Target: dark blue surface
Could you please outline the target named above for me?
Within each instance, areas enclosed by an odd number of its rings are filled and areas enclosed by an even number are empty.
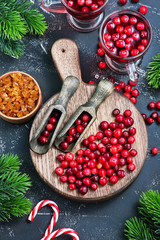
[[[124,224],[127,219],[132,216],[137,215],[137,206],[139,197],[141,193],[149,189],[160,190],[160,177],[159,173],[160,165],[160,153],[156,156],[151,156],[150,151],[152,147],[156,146],[160,148],[160,126],[155,123],[147,127],[149,138],[149,149],[146,162],[139,176],[131,186],[119,196],[107,201],[95,203],[79,203],[64,198],[56,193],[42,181],[34,167],[30,156],[28,140],[30,129],[32,122],[22,125],[16,125],[10,124],[0,119],[0,154],[8,152],[18,154],[22,161],[22,170],[30,175],[32,182],[31,190],[27,193],[27,197],[31,199],[34,206],[39,201],[47,198],[56,202],[60,209],[60,216],[55,228],[69,227],[75,229],[79,234],[81,240],[120,240],[125,239],[123,234]],[[61,82],[52,61],[50,50],[53,43],[60,38],[70,38],[76,41],[79,49],[83,80],[87,82],[90,80],[100,79],[101,77],[111,75],[116,77],[117,81],[123,80],[127,82],[128,76],[119,76],[114,74],[109,71],[99,70],[97,64],[100,59],[96,54],[98,39],[98,30],[91,33],[85,34],[77,32],[68,25],[65,14],[52,14],[44,13],[46,17],[49,27],[44,36],[39,38],[29,37],[25,38],[26,47],[25,54],[18,60],[0,53],[0,75],[13,70],[19,70],[24,71],[32,75],[38,82],[42,90],[43,98],[43,102],[59,91],[61,87]],[[50,220],[51,212],[50,208],[43,208],[32,224],[28,224],[26,220],[27,216],[20,218],[16,218],[9,222],[0,224],[0,240],[9,240],[13,239],[22,240],[39,240],[44,232]],[[118,5],[116,0],[110,0],[105,14],[108,14],[119,9],[138,9],[141,4],[148,4],[148,10],[147,17],[151,23],[153,28],[153,42],[143,61],[142,68],[145,69],[148,63],[154,55],[160,52],[160,1],[156,0],[149,1],[145,0],[140,0],[139,4],[132,4],[129,0],[127,5],[122,7]],[[151,100],[156,101],[160,100],[160,90],[154,90],[148,86],[145,79],[141,79],[137,87],[141,93],[138,99],[137,106],[140,112],[144,112],[149,115],[151,111],[147,109],[147,105]],[[40,7],[40,1],[35,0],[35,6]],[[57,239],[71,239],[66,236]]]

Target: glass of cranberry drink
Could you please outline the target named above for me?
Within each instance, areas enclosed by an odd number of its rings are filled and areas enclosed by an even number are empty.
[[[101,26],[100,31],[100,41],[103,48],[105,52],[105,60],[109,68],[114,71],[120,74],[128,74],[130,81],[137,82],[139,78],[139,74],[145,72],[138,67],[142,60],[142,58],[149,48],[151,43],[152,37],[152,29],[150,24],[144,16],[137,12],[130,10],[124,10],[122,11],[117,11],[107,16],[104,20]]]
[[[46,10],[51,12],[62,13],[67,13],[67,19],[70,25],[76,30],[82,32],[90,32],[98,28],[100,25],[104,17],[104,12],[107,4],[109,0],[62,0],[58,1],[52,0],[42,0],[42,7]]]

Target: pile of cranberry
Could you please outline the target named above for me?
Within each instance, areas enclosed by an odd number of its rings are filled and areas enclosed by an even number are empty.
[[[38,142],[43,145],[45,145],[48,141],[48,140],[53,133],[60,117],[61,116],[61,112],[57,110],[53,110],[52,115],[51,113],[51,117],[48,122],[45,128],[41,134],[38,139]]]
[[[143,119],[149,124],[152,124],[156,119],[159,124],[160,122],[160,117],[156,111],[152,113],[150,117],[147,117],[147,115],[143,113],[142,114]],[[148,106],[149,109],[154,110],[152,109],[160,110],[160,101],[155,102],[157,103],[151,102],[149,103]]]
[[[88,13],[87,12],[98,10],[97,9],[99,8],[104,4],[105,0],[67,0],[66,2],[68,6],[80,12]]]
[[[79,192],[83,195],[87,193],[89,186],[92,190],[96,190],[98,187],[98,183],[103,186],[107,184],[109,177],[109,182],[113,184],[117,184],[118,180],[124,177],[126,173],[124,169],[119,169],[127,164],[128,171],[134,171],[136,167],[133,161],[133,157],[137,155],[137,151],[131,147],[135,140],[136,129],[132,126],[134,122],[133,118],[131,117],[132,113],[129,109],[125,110],[124,115],[120,114],[120,109],[114,109],[113,114],[116,120],[117,121],[109,123],[106,121],[101,121],[100,126],[101,131],[97,132],[96,135],[91,135],[86,139],[82,140],[82,145],[87,149],[78,149],[76,158],[72,153],[69,152],[64,155],[60,153],[57,157],[57,160],[62,164],[55,169],[55,173],[60,176],[60,181],[64,183],[67,182],[69,183],[69,189],[73,190],[78,187]]]
[[[91,119],[91,115],[89,113],[85,112],[84,112],[78,117],[80,118],[77,118],[74,124],[68,131],[65,141],[64,141],[60,143],[60,147],[63,151],[64,150],[68,149],[69,145],[77,141],[81,134],[84,130],[88,124]]]

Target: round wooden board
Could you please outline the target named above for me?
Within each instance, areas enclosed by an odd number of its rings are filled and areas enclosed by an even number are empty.
[[[109,198],[114,196],[118,194],[128,187],[136,178],[140,172],[142,168],[146,158],[148,146],[148,139],[147,130],[143,119],[138,109],[134,106],[130,100],[118,93],[114,91],[101,105],[98,110],[97,114],[97,118],[90,128],[84,136],[86,138],[91,134],[96,134],[99,125],[101,121],[105,120],[109,122],[116,120],[112,115],[112,109],[119,108],[122,114],[126,109],[130,109],[132,111],[132,115],[135,121],[134,126],[137,131],[136,136],[136,140],[133,146],[138,152],[137,156],[133,159],[136,165],[136,168],[134,172],[130,172],[126,170],[126,176],[122,179],[119,180],[117,184],[113,185],[109,183],[102,187],[100,185],[96,191],[89,190],[87,194],[83,196],[84,195],[79,194],[77,190],[72,191],[68,189],[68,183],[61,183],[59,177],[54,173],[54,169],[60,164],[56,158],[59,153],[62,153],[53,146],[47,153],[43,155],[39,155],[31,151],[30,151],[33,163],[37,171],[43,180],[48,184],[56,191],[61,194],[67,197],[75,200],[84,201],[95,201]],[[80,105],[86,102],[91,96],[96,86],[81,84],[74,96],[70,99],[67,110],[67,117],[64,123],[65,123],[78,107]],[[46,110],[49,105],[55,101],[58,95],[55,95],[46,103],[44,105],[37,115],[33,123],[30,134],[30,139],[31,139],[35,130],[38,126],[42,118],[43,114]],[[80,144],[74,149],[73,153],[75,153],[78,149],[82,147]]]

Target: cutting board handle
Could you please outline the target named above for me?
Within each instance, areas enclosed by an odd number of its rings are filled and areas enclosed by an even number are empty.
[[[77,77],[81,82],[82,80],[81,75],[81,71],[79,59],[79,55],[78,48],[76,44],[73,40],[69,39],[59,39],[52,45],[51,52],[52,57],[55,65],[57,69],[62,80],[63,82],[66,77],[71,76]]]

